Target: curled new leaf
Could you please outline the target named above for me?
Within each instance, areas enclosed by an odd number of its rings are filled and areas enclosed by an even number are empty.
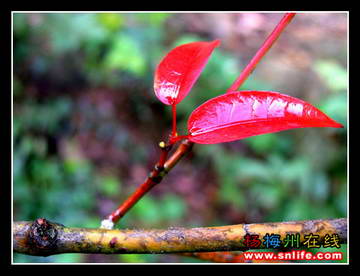
[[[155,73],[154,87],[156,95],[162,103],[169,105],[178,104],[189,92],[202,71],[215,47],[217,47],[220,43],[219,39],[211,42],[195,42],[182,45],[175,48],[168,53],[162,60],[158,66]]]
[[[232,141],[245,138],[256,135],[281,131],[294,128],[315,127],[332,127],[339,128],[343,126],[330,118],[325,114],[310,104],[299,99],[275,92],[263,91],[243,91],[228,93],[211,99],[200,106],[192,112],[188,121],[189,139],[193,142],[203,144],[212,144]]]

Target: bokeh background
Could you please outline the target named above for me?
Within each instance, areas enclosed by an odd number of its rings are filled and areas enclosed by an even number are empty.
[[[189,95],[178,107],[178,119],[181,135],[186,133],[186,121],[192,110],[205,101],[226,91],[281,18],[281,13],[17,13],[13,15],[13,178],[13,220],[33,220],[41,216],[71,227],[99,227],[100,222],[144,180],[158,158],[157,143],[168,136],[171,126],[171,109],[157,100],[153,91],[153,79],[155,67],[163,56],[175,46],[192,41],[221,39],[222,45],[215,50],[202,74]],[[253,137],[239,141],[215,145],[195,145],[192,153],[182,160],[163,181],[141,200],[121,221],[118,228],[152,228],[217,226],[230,224],[347,217],[347,13],[299,13],[243,86],[242,90],[273,90],[303,99],[311,103],[345,126],[345,129],[315,128],[298,129]],[[69,254],[47,257],[36,257],[14,254],[14,262],[117,262],[121,263],[202,262],[196,259],[174,255],[91,255]],[[346,245],[340,249],[346,253]]]

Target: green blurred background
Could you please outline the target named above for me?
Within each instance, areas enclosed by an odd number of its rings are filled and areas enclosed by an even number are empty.
[[[193,41],[221,39],[222,43],[214,52],[191,93],[178,107],[178,120],[181,134],[185,134],[186,121],[192,110],[205,101],[226,91],[283,15],[272,13],[56,13],[14,13],[13,18],[13,69],[13,152],[13,194],[14,220],[33,220],[41,216],[71,227],[99,227],[100,222],[142,182],[158,158],[157,144],[169,134],[171,122],[171,110],[156,99],[152,88],[155,67],[163,56],[176,45]],[[121,221],[118,228],[150,228],[218,226],[230,224],[347,217],[347,13],[299,13],[244,85],[241,90],[273,90],[303,99],[311,103],[345,126],[345,129],[315,128],[298,129],[258,136],[235,142],[213,145],[195,145],[192,153],[181,161],[164,180],[139,202]],[[46,257],[36,257],[14,254],[14,262],[145,262],[202,262],[196,259],[174,255],[85,255],[68,254]]]

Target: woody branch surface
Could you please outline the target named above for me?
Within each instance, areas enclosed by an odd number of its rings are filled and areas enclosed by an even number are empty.
[[[315,220],[252,224],[242,224],[227,226],[195,228],[172,228],[161,230],[112,230],[104,229],[72,228],[56,223],[51,222],[43,218],[39,218],[33,222],[28,221],[14,222],[13,229],[13,246],[14,252],[31,255],[44,256],[66,253],[85,253],[110,254],[133,253],[154,254],[173,253],[226,251],[247,250],[242,242],[246,234],[259,235],[260,240],[267,234],[278,234],[282,240],[287,234],[300,233],[301,241],[304,241],[304,236],[311,233],[323,237],[327,234],[338,234],[341,243],[347,243],[347,218],[324,220]]]

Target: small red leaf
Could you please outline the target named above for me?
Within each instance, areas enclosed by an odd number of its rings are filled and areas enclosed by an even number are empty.
[[[158,97],[160,101],[168,105],[177,104],[187,95],[202,71],[215,47],[217,47],[220,43],[219,39],[211,42],[195,42],[182,45],[175,48],[168,53],[162,60],[158,66],[155,73],[154,87],[156,96]]]
[[[265,91],[237,91],[221,95],[206,102],[193,111],[189,118],[188,122],[189,140],[196,143],[203,144],[211,144],[234,141],[256,135],[281,131],[294,128],[315,127],[330,127],[341,128],[343,126],[330,118],[318,109],[306,102],[299,99],[275,92]]]

